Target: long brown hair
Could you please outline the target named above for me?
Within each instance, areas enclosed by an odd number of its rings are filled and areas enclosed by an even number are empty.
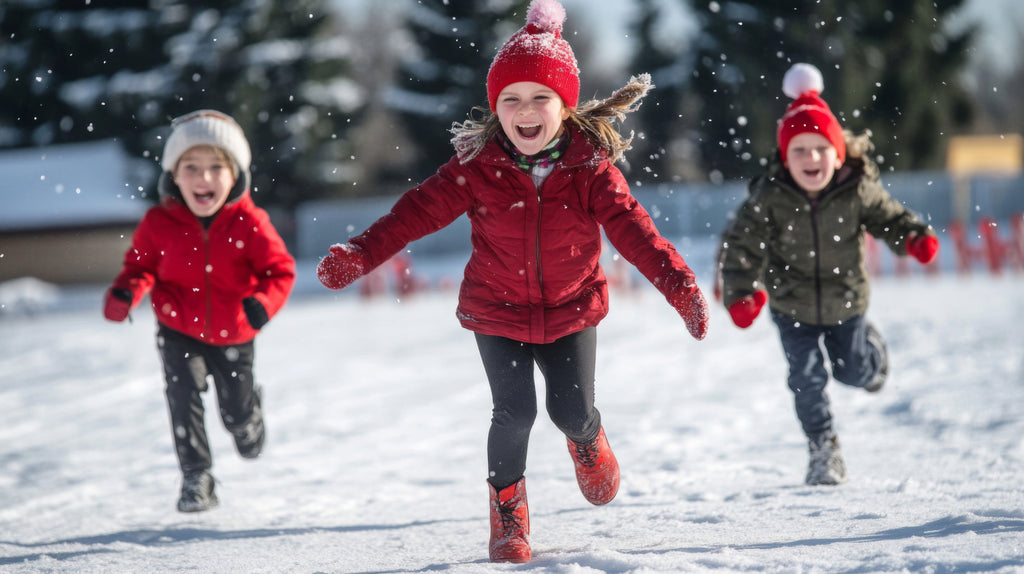
[[[612,163],[620,161],[625,151],[629,149],[633,134],[625,138],[616,130],[615,121],[622,121],[628,113],[635,111],[648,91],[654,87],[649,74],[642,74],[630,78],[629,82],[606,99],[587,101],[572,110],[565,121],[583,133],[597,149],[607,152]],[[453,135],[451,141],[462,164],[474,158],[501,128],[497,115],[487,109],[476,107],[471,112],[483,115],[478,119],[471,118],[461,123],[453,123],[450,131]]]

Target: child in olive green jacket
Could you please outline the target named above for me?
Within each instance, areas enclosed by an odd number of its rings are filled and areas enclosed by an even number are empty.
[[[838,484],[846,480],[845,464],[842,459],[825,388],[829,378],[828,359],[832,376],[841,383],[875,392],[884,386],[888,369],[886,344],[877,329],[864,318],[869,303],[869,282],[864,260],[865,231],[884,242],[898,255],[910,254],[925,265],[935,259],[939,244],[933,230],[887,193],[880,183],[878,166],[866,155],[872,147],[866,135],[856,136],[844,131],[819,94],[824,89],[820,71],[807,64],[795,64],[783,80],[783,93],[794,99],[778,125],[778,154],[765,173],[751,182],[749,196],[725,232],[721,249],[722,300],[736,326],[749,327],[767,302],[789,365],[788,386],[794,394],[796,413],[809,442],[810,460],[806,484]]]

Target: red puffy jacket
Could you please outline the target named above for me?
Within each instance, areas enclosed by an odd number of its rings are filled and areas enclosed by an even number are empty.
[[[682,285],[694,285],[694,275],[672,245],[659,234],[647,212],[632,195],[620,171],[582,135],[574,132],[568,150],[538,190],[529,174],[516,167],[497,143],[491,140],[477,156],[464,164],[455,156],[422,184],[403,195],[389,212],[351,242],[361,247],[369,270],[388,260],[412,241],[444,228],[464,213],[470,218],[472,251],[461,286],[457,316],[465,328],[483,334],[501,336],[528,343],[547,343],[599,323],[608,313],[608,284],[599,263],[602,225],[613,246],[666,296]]]
[[[272,225],[266,212],[254,204],[247,191],[236,200],[225,205],[206,230],[183,203],[165,196],[160,205],[149,209],[135,231],[121,271],[112,287],[129,289],[133,295],[133,308],[148,291],[157,321],[169,328],[212,345],[225,345],[248,342],[258,334],[249,324],[242,306],[242,299],[252,296],[259,300],[271,318],[284,304],[295,281],[295,264],[283,241]]]

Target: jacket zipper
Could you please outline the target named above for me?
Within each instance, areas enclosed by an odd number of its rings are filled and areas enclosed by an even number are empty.
[[[823,315],[822,305],[821,278],[821,261],[820,242],[818,224],[818,201],[815,199],[809,199],[811,210],[810,212],[814,253],[814,265],[815,301],[816,305],[817,321],[819,325],[823,323],[822,319]]]
[[[535,253],[536,269],[536,273],[538,281],[538,285],[542,294],[543,284],[543,272],[541,262],[542,215],[543,207],[540,186],[535,185],[537,190],[538,216],[536,232]],[[533,181],[531,176],[531,182]]]
[[[211,290],[210,267],[209,230],[203,227],[202,236],[202,241],[204,253],[204,264],[203,271],[205,291],[204,295],[205,301],[205,322],[203,332],[206,334],[207,342],[210,341],[212,328],[212,305]]]

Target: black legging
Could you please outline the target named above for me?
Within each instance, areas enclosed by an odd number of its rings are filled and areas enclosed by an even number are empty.
[[[212,458],[205,426],[205,410],[201,394],[208,389],[207,375],[214,381],[221,419],[228,431],[233,433],[245,427],[259,402],[259,397],[254,390],[252,367],[254,358],[254,342],[225,346],[212,346],[160,325],[157,336],[158,345],[165,372],[165,390],[177,457],[183,472],[209,470],[212,466]]]
[[[601,426],[600,412],[594,407],[594,392],[596,349],[596,329],[592,327],[546,344],[529,344],[502,337],[476,334],[477,343],[492,393],[493,410],[488,439],[489,482],[499,490],[513,483],[524,475],[530,431],[537,415],[536,392],[534,380],[534,363],[538,366],[546,381],[546,408],[553,423],[568,437],[577,442],[588,442],[596,436]]]

